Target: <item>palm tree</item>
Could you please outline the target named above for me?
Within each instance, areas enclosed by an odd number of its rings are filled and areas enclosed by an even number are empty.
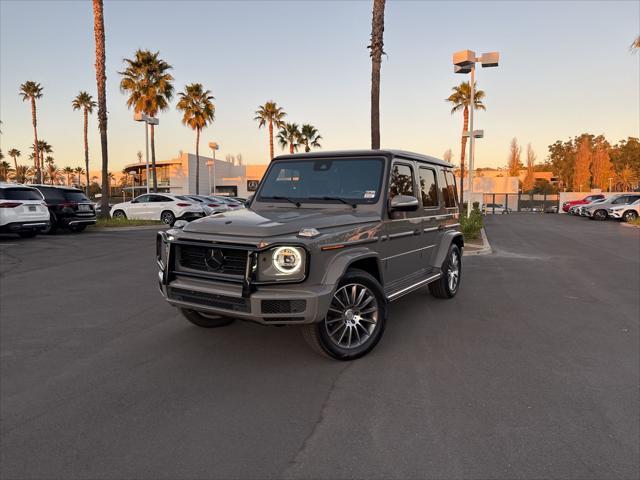
[[[461,167],[460,176],[460,205],[463,205],[464,201],[463,188],[464,190],[464,171],[467,137],[463,135],[468,129],[470,99],[471,95],[470,86],[469,82],[463,82],[459,85],[452,88],[453,92],[445,101],[450,102],[453,106],[451,110],[451,115],[463,109],[463,125],[461,143],[461,154],[460,163]],[[484,91],[475,88],[474,97],[474,108],[480,110],[486,110],[483,101],[485,95]]]
[[[273,132],[274,126],[281,129],[284,124],[284,118],[286,115],[282,108],[277,106],[276,102],[270,100],[263,105],[259,106],[255,114],[254,120],[259,122],[259,129],[268,124],[269,134],[270,157],[271,161],[274,157]]]
[[[289,153],[292,154],[297,151],[301,143],[301,133],[297,124],[293,123],[285,123],[281,128],[277,136],[278,141],[283,150],[289,146]]]
[[[84,169],[81,167],[76,167],[74,170],[74,171],[78,177],[78,183],[81,188],[82,186],[82,177],[85,173],[85,169]],[[87,177],[87,189],[89,184],[88,174]]]
[[[71,186],[71,177],[72,177],[74,173],[74,169],[71,167],[67,166],[62,169],[62,173],[67,176],[67,186]]]
[[[47,156],[45,159],[45,163],[48,165],[50,165],[54,163],[54,158],[50,156]]]
[[[60,178],[61,173],[57,166],[53,163],[48,163],[46,167],[46,175],[49,179],[50,180],[50,184],[53,185],[57,183]]]
[[[20,94],[22,97],[23,101],[30,101],[32,114],[32,123],[34,131],[34,143],[35,155],[34,159],[36,163],[35,167],[36,169],[36,182],[40,184],[42,174],[40,166],[37,162],[38,162],[40,158],[38,150],[37,119],[36,104],[36,100],[41,98],[43,89],[39,83],[32,81],[27,81],[20,86]]]
[[[13,148],[8,151],[8,155],[13,158],[15,170],[17,170],[18,166],[17,162],[17,158],[21,156],[21,152],[17,149]]]
[[[53,153],[53,148],[47,141],[43,140],[38,140],[37,145],[37,151],[39,156],[36,162],[38,164],[38,168],[44,169],[45,159],[45,154]],[[34,150],[34,156],[36,151],[33,145],[31,148]],[[36,171],[36,177],[37,175],[37,169]]]
[[[16,183],[22,184],[26,183],[28,178],[31,174],[29,167],[22,165],[18,165],[15,169],[13,173],[13,178]]]
[[[115,178],[115,177],[113,173],[112,172],[108,172],[109,188],[109,193],[111,196],[111,190],[113,182],[114,184]]]
[[[321,144],[319,142],[322,138],[317,129],[313,126],[309,124],[303,124],[301,130],[301,139],[300,143],[305,146],[305,152],[310,152],[312,147],[315,148],[321,148]]]
[[[619,172],[616,176],[616,182],[620,187],[620,191],[628,191],[634,187],[638,181],[638,177],[635,173],[633,169],[630,165],[626,164]]]
[[[173,96],[173,77],[167,72],[173,67],[159,57],[159,52],[152,53],[148,50],[136,50],[134,59],[123,59],[128,66],[123,72],[119,72],[123,77],[120,83],[120,88],[123,93],[128,92],[127,106],[134,109],[134,113],[143,113],[154,118],[159,111],[168,109],[169,103]],[[156,164],[154,134],[154,125],[150,123],[150,135],[153,182],[153,191],[157,192]]]
[[[185,91],[180,93],[177,108],[183,112],[182,123],[189,126],[196,131],[196,195],[199,194],[199,175],[200,171],[199,156],[199,147],[200,131],[208,126],[215,118],[215,105],[210,101],[214,99],[209,90],[204,90],[202,85],[198,83],[194,83],[185,86]]]
[[[10,163],[6,161],[2,160],[4,161],[0,161],[0,181],[7,181],[10,175],[10,174],[13,170]]]
[[[108,167],[107,115],[106,100],[105,43],[103,8],[103,0],[93,0],[94,23],[96,62],[96,72],[98,103],[98,112],[99,128],[101,140],[102,176],[101,217],[108,218],[109,214],[109,195],[104,193],[108,191],[108,179],[107,179]]]
[[[92,113],[97,104],[93,99],[91,95],[85,91],[80,91],[78,95],[72,100],[73,111],[82,109],[84,118],[84,145],[85,167],[86,171],[89,172],[88,135],[87,137],[88,123],[88,115]],[[87,177],[87,195],[89,194],[88,187],[89,182]]]
[[[381,60],[384,53],[383,44],[384,20],[385,0],[373,0],[372,28],[371,37],[371,42],[369,46],[372,61],[371,94],[371,149],[380,149],[380,115],[379,110],[380,88],[380,80]]]

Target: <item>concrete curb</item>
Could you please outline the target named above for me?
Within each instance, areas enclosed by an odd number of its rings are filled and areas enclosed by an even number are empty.
[[[640,225],[634,225],[629,223],[623,222],[620,224],[625,227],[634,228],[640,228]]]
[[[483,227],[481,230],[481,235],[483,243],[482,248],[475,250],[469,250],[465,249],[463,255],[463,256],[484,255],[492,254],[492,250],[484,229]]]
[[[108,232],[125,232],[129,231],[150,230],[163,230],[169,228],[167,225],[143,225],[141,226],[119,227],[91,227],[89,232],[97,232],[101,233]]]

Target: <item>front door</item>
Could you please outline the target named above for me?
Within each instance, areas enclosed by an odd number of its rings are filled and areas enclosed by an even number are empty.
[[[140,196],[136,198],[132,201],[127,209],[127,217],[131,219],[146,219],[146,211],[149,205],[150,195],[146,194]]]

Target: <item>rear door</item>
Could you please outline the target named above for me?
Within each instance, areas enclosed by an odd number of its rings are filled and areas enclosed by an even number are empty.
[[[422,237],[421,264],[425,266],[429,266],[431,257],[437,249],[441,232],[439,229],[439,217],[443,209],[442,203],[440,199],[438,183],[437,167],[430,165],[420,165],[418,170],[420,197],[422,212],[422,227],[423,233]]]
[[[161,214],[164,210],[169,210],[175,213],[175,207],[174,209],[175,200],[169,197],[163,195],[157,194],[151,194],[151,201],[149,204],[148,215],[147,219],[152,220],[160,220]],[[195,203],[192,199],[189,203]]]

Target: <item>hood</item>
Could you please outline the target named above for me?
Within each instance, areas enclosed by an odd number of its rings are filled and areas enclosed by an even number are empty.
[[[184,227],[183,231],[197,233],[236,236],[258,237],[260,238],[291,234],[296,234],[301,228],[315,228],[319,230],[330,227],[336,227],[369,222],[379,221],[380,217],[370,211],[327,210],[310,209],[300,208],[295,210],[276,208],[257,211],[246,209],[233,210],[209,216],[191,222]]]

